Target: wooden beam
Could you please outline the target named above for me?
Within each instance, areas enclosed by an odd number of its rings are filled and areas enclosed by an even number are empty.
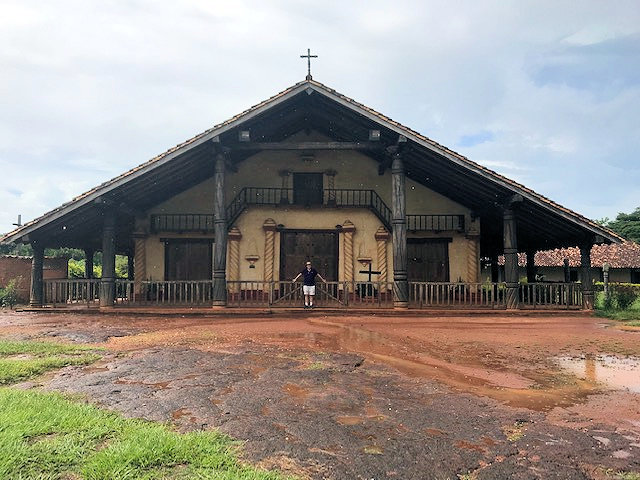
[[[293,142],[289,143],[285,142],[250,142],[234,145],[231,150],[253,150],[257,151],[264,150],[301,151],[324,150],[382,150],[385,146],[376,142]]]

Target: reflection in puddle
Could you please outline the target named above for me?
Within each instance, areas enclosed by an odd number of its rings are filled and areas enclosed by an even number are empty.
[[[634,392],[640,392],[640,360],[620,360],[613,356],[596,357],[591,360],[562,357],[555,360],[566,370],[564,374],[555,370],[524,368],[516,364],[510,368],[492,364],[485,357],[467,357],[464,363],[455,362],[448,358],[442,358],[426,349],[407,344],[404,340],[358,327],[325,320],[313,319],[309,323],[335,329],[334,331],[294,333],[288,332],[274,336],[279,342],[329,351],[346,351],[364,355],[367,359],[377,361],[393,367],[409,376],[426,378],[444,383],[453,389],[491,398],[509,405],[540,411],[548,411],[556,407],[567,407],[584,401],[588,396],[601,391],[601,382],[615,388],[624,388]],[[337,421],[348,424],[357,420],[345,416]],[[293,396],[299,396],[294,389],[289,388],[286,392]]]
[[[560,357],[556,359],[560,367],[580,378],[584,379],[592,384],[600,383],[614,389],[623,390],[627,390],[636,393],[640,393],[640,359],[636,358],[620,358],[613,355],[589,355],[584,357]]]

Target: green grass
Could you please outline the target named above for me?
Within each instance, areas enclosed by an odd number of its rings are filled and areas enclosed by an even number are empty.
[[[257,470],[238,461],[239,444],[223,434],[213,431],[178,434],[165,425],[134,419],[126,419],[116,413],[73,400],[60,394],[0,387],[0,480],[69,480],[84,479],[97,480],[170,479],[275,480],[284,478],[277,473]],[[63,366],[88,364],[100,358],[91,347],[42,342],[9,341],[0,339],[0,385],[17,382]]]
[[[620,321],[629,322],[628,325],[632,325],[636,326],[640,325],[640,310],[631,309],[625,310],[606,310],[596,310],[596,314],[601,317],[608,318]]]
[[[171,431],[167,426],[133,419],[124,419],[117,414],[103,410],[91,405],[75,403],[58,394],[19,390],[0,387],[0,478],[9,480],[28,479],[62,479],[81,478],[94,480],[105,479],[176,479],[273,480],[281,478],[277,473],[260,471],[239,463],[236,456],[238,444],[222,434],[212,431],[181,434]]]
[[[92,347],[59,344],[47,342],[11,341],[0,339],[0,386],[13,383],[33,377],[49,371],[71,365],[86,365],[94,362],[101,357],[89,351]]]

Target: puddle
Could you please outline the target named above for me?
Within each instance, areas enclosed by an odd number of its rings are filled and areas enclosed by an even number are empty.
[[[612,355],[592,355],[594,356],[576,357],[569,357],[567,356],[555,358],[560,367],[576,376],[592,384],[601,384],[609,388],[617,390],[624,390],[636,393],[640,393],[640,359],[631,357],[623,358]]]

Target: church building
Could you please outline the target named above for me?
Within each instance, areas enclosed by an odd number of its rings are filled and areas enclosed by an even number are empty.
[[[452,306],[515,308],[548,305],[564,308],[593,306],[590,270],[585,269],[579,286],[565,283],[535,284],[533,277],[524,285],[518,274],[518,251],[533,259],[536,251],[578,246],[587,266],[592,245],[599,243],[619,243],[621,238],[598,224],[477,163],[314,80],[309,74],[306,79],[117,177],[98,186],[0,238],[0,243],[23,242],[33,245],[31,305],[83,303],[105,307],[117,305],[300,306],[300,285],[291,282],[309,259],[328,283],[317,286],[320,305],[409,307]],[[45,247],[71,247],[84,249],[88,258],[86,279],[42,280],[43,252]],[[115,254],[129,256],[129,279],[115,278]],[[103,253],[102,279],[92,279],[92,257],[97,250]],[[497,257],[504,254],[504,283],[497,282]],[[495,267],[494,274],[482,279],[481,273],[486,266]],[[526,267],[535,275],[535,264]]]

